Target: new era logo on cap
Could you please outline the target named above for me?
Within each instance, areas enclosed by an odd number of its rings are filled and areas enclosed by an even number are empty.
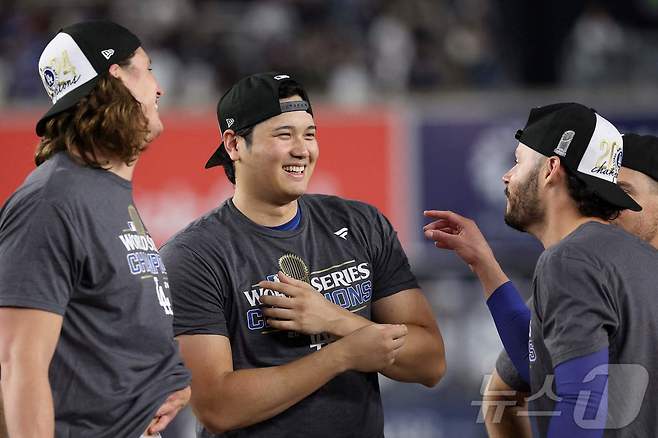
[[[101,53],[105,58],[105,59],[109,60],[110,58],[115,52],[113,49],[105,49],[107,50],[102,50]]]
[[[235,120],[232,118],[228,118],[226,119],[227,125],[228,129],[229,128],[234,124]]]

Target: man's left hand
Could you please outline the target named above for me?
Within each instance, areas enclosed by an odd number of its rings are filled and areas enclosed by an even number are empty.
[[[259,283],[260,287],[279,292],[286,296],[264,295],[260,297],[263,312],[267,319],[268,325],[276,329],[309,334],[329,333],[338,336],[344,336],[350,332],[370,323],[370,322],[332,303],[308,283],[292,278],[279,271],[278,276],[280,282],[263,281]]]
[[[185,407],[189,401],[191,394],[191,390],[189,386],[181,390],[175,392],[170,395],[160,407],[145,432],[149,435],[154,435],[164,430],[175,417],[181,409]]]

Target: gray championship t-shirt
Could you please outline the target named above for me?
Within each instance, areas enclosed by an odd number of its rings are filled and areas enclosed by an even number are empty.
[[[537,265],[533,282],[533,309],[530,332],[530,368],[532,393],[529,410],[542,413],[535,415],[541,437],[546,435],[555,402],[554,368],[563,362],[609,348],[610,376],[608,386],[608,413],[606,437],[658,437],[658,311],[658,252],[649,244],[615,226],[591,222],[582,225],[559,243],[542,254]],[[576,410],[576,423],[586,427],[589,417],[582,418]],[[599,371],[594,370],[589,377],[595,378]]]
[[[259,305],[259,296],[273,292],[258,287],[257,283],[266,279],[272,280],[282,264],[296,263],[293,259],[300,258],[308,269],[310,283],[330,301],[370,320],[372,302],[404,290],[418,287],[393,227],[375,208],[363,203],[331,196],[305,195],[298,200],[303,215],[298,229],[287,231],[273,230],[256,224],[243,215],[230,200],[193,223],[170,240],[161,250],[169,272],[175,308],[174,329],[176,335],[212,334],[226,336],[230,339],[234,369],[260,368],[285,364],[317,351],[330,340],[324,335],[311,336],[273,330],[267,326]],[[377,374],[349,371],[338,376],[306,398],[277,416],[246,428],[225,433],[221,437],[261,437],[265,438],[328,437],[378,438],[383,436],[383,415]],[[200,427],[198,437],[214,436]]]
[[[108,171],[80,166],[62,151],[39,166],[7,201],[0,213],[0,306],[38,309],[63,315],[62,330],[49,370],[55,413],[55,434],[57,438],[92,437],[96,438],[139,437],[169,394],[188,385],[190,379],[189,372],[183,367],[173,335],[172,324],[173,315],[166,269],[162,263],[155,244],[144,227],[133,204],[131,183]]]

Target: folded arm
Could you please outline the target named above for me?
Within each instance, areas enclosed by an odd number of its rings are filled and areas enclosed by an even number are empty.
[[[234,370],[230,343],[228,338],[220,335],[183,335],[178,338],[185,363],[192,373],[192,389],[191,406],[202,424],[213,433],[219,433],[248,426],[268,419],[284,411],[308,396],[337,375],[349,369],[365,372],[379,371],[392,363],[404,344],[407,331],[406,326],[376,324],[367,326],[304,357],[283,365],[261,368]]]

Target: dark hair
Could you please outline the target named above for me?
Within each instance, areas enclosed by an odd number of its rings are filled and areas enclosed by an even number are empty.
[[[90,93],[69,109],[52,117],[46,122],[44,132],[36,149],[35,162],[38,166],[58,152],[67,151],[72,158],[90,167],[104,167],[108,163],[101,161],[110,158],[121,160],[129,166],[146,147],[149,133],[148,122],[141,106],[121,80],[114,77],[108,73],[99,78],[98,82]],[[132,57],[118,64],[123,67],[129,66]]]
[[[300,84],[293,80],[289,80],[282,84],[279,89],[279,99],[284,99],[298,95],[306,99],[306,93]],[[236,184],[235,175],[235,166],[232,160],[228,154],[224,146],[222,146],[219,151],[221,163],[227,177],[232,184]],[[253,130],[255,125],[238,130],[235,133],[236,135],[244,138],[248,149],[251,146],[253,137]]]
[[[586,186],[584,182],[577,178],[574,173],[565,167],[564,168],[567,175],[567,186],[570,195],[575,202],[581,215],[588,217],[596,217],[607,221],[611,221],[617,218],[623,209],[603,199],[590,188]]]
[[[227,177],[232,184],[235,184],[235,167],[233,162],[231,158],[227,152],[225,146],[221,146],[219,151],[221,163],[224,169],[224,171]],[[245,138],[246,147],[249,148],[252,142],[254,125],[250,127],[244,128],[235,132],[236,135]]]

